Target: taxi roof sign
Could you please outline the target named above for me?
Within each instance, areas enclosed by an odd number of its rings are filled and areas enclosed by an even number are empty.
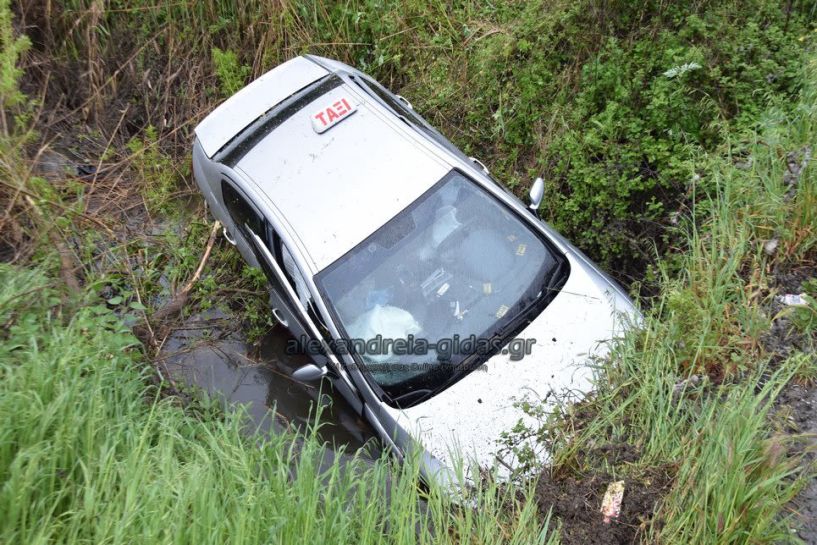
[[[319,134],[328,130],[344,119],[354,113],[358,109],[355,105],[344,97],[321,109],[316,112],[311,116],[313,129]]]

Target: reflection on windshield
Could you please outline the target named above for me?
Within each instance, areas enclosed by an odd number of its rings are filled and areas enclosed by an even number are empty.
[[[533,306],[561,261],[531,229],[484,190],[453,170],[428,193],[319,275],[318,279],[359,358],[377,384],[393,398],[418,390],[433,390],[449,380],[469,353],[467,348],[452,351],[453,339],[499,340],[498,334]]]

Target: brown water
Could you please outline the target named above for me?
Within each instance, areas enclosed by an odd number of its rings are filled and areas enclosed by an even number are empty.
[[[249,345],[235,327],[235,318],[215,310],[191,317],[170,336],[163,347],[160,360],[174,380],[182,384],[195,386],[232,404],[243,404],[248,417],[247,430],[267,434],[290,429],[301,429],[313,422],[316,408],[321,404],[319,436],[336,450],[345,446],[345,452],[371,458],[379,455],[379,448],[373,431],[367,422],[354,413],[346,401],[332,389],[330,382],[306,384],[295,381],[290,375],[293,370],[309,362],[308,356],[286,354],[286,346],[291,336],[283,327],[277,326],[255,347]]]

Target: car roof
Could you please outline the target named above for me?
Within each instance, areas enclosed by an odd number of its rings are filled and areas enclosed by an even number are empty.
[[[416,140],[402,120],[345,81],[314,100],[289,117],[243,155],[234,167],[253,182],[286,224],[317,272],[326,267],[351,249],[413,202],[451,170],[452,165]],[[354,105],[355,111],[324,132],[319,134],[313,127],[312,117],[343,99]]]

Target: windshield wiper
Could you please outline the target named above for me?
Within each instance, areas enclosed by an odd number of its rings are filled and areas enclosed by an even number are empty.
[[[523,329],[533,320],[528,318],[533,310],[539,306],[534,303],[527,307],[519,316],[512,320],[504,326],[498,329],[491,338],[492,342],[497,340],[506,341],[512,332]],[[545,284],[544,289],[539,293],[539,298],[545,297],[548,302],[558,293],[557,287],[563,279],[565,268],[568,266],[567,259],[559,262]]]
[[[555,269],[549,278],[545,285],[545,291],[549,294],[558,291],[556,287],[562,280],[564,270],[568,264],[566,259],[559,262]]]

